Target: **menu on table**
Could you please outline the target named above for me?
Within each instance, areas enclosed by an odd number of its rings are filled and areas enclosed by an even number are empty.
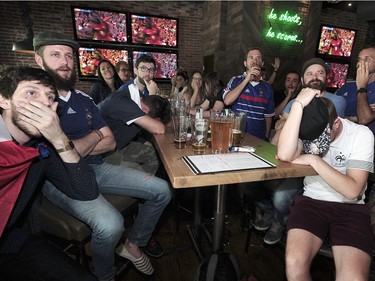
[[[197,175],[202,174],[235,171],[254,169],[265,168],[271,168],[277,166],[272,163],[253,153],[249,152],[250,153],[237,153],[215,154],[197,155],[189,156],[185,156],[181,159],[186,163],[193,173]]]

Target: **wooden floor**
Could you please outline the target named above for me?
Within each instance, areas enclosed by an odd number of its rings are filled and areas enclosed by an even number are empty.
[[[158,280],[167,281],[171,280],[176,281],[195,281],[194,277],[199,263],[192,246],[187,230],[187,225],[191,223],[193,218],[192,215],[184,211],[180,211],[180,230],[178,234],[176,231],[176,209],[173,203],[165,212],[161,220],[156,237],[166,250],[165,255],[160,258],[150,258],[155,268],[155,273],[152,279],[148,279],[144,276],[140,274],[132,267],[115,280],[119,281]],[[252,232],[250,245],[248,253],[245,252],[245,242],[247,232],[240,228],[241,222],[242,214],[239,210],[237,203],[228,201],[227,208],[229,215],[225,233],[227,244],[224,250],[231,252],[237,259],[240,265],[241,273],[246,273],[255,277],[257,281],[281,281],[286,280],[285,276],[284,257],[284,247],[280,244],[272,246],[268,246],[263,243],[262,236],[264,234],[254,231]],[[319,256],[313,262],[312,271],[313,280],[326,281],[334,280],[334,267],[332,259]],[[206,209],[202,212],[208,221],[213,206],[211,200],[211,198],[204,198]],[[192,202],[188,200],[184,200],[184,206],[192,210]],[[184,198],[191,198],[191,191],[184,191]],[[205,250],[209,251],[209,243],[204,241],[203,246]]]

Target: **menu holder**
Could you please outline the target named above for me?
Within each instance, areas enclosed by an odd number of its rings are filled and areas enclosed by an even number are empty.
[[[184,161],[194,174],[198,175],[203,174],[208,174],[225,172],[247,170],[253,169],[268,168],[272,168],[277,166],[272,163],[253,153],[249,152],[250,153],[237,153],[215,154],[196,155],[190,156],[183,156],[182,159]]]

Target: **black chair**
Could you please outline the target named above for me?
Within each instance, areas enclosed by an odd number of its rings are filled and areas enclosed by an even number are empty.
[[[90,241],[91,235],[91,231],[87,225],[69,214],[60,208],[53,204],[46,198],[42,196],[39,208],[37,212],[39,223],[42,233],[55,243],[64,242],[69,245],[67,248],[73,247],[75,251],[73,251],[77,261],[88,267],[88,256],[85,250],[85,245]],[[138,200],[127,196],[108,194],[102,194],[107,200],[111,204],[124,215],[131,214],[132,212],[136,213]]]

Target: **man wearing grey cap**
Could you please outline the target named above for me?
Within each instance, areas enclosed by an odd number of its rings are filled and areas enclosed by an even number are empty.
[[[74,52],[78,47],[77,42],[69,39],[64,35],[56,32],[43,32],[34,38],[35,58],[36,63],[53,76],[56,81],[59,97],[59,105],[58,112],[62,128],[73,143],[79,153],[90,165],[94,169],[100,192],[130,196],[146,200],[145,201],[137,216],[124,245],[120,244],[116,251],[120,255],[130,260],[138,270],[147,275],[153,274],[154,270],[150,261],[140,248],[146,245],[163,211],[171,199],[171,192],[167,182],[144,172],[121,166],[116,166],[103,162],[101,155],[115,149],[116,144],[113,134],[103,119],[98,109],[89,96],[73,88],[75,83],[74,58]],[[105,281],[114,280],[116,270],[114,262],[115,250],[124,230],[122,215],[101,196],[94,200],[84,202],[72,199],[66,196],[54,187],[51,183],[47,182],[43,188],[43,193],[49,200],[91,226],[92,233],[91,246],[94,265],[94,272],[99,279]]]
[[[304,88],[296,98],[291,108],[289,115],[280,134],[277,155],[280,160],[296,164],[309,165],[316,171],[317,175],[304,177],[303,194],[294,197],[290,210],[286,248],[286,274],[288,280],[311,280],[310,266],[315,256],[325,241],[331,245],[336,269],[336,280],[368,280],[372,251],[370,223],[370,217],[368,208],[364,203],[368,174],[373,171],[374,139],[371,131],[365,126],[356,124],[348,120],[338,117],[333,106],[329,109],[330,124],[328,134],[330,141],[329,149],[321,156],[303,152],[304,145],[300,139],[304,121],[305,110],[320,93],[318,89]],[[321,115],[320,110],[315,110],[316,115]],[[323,117],[321,129],[326,124]],[[312,120],[316,117],[312,114],[308,118]]]

